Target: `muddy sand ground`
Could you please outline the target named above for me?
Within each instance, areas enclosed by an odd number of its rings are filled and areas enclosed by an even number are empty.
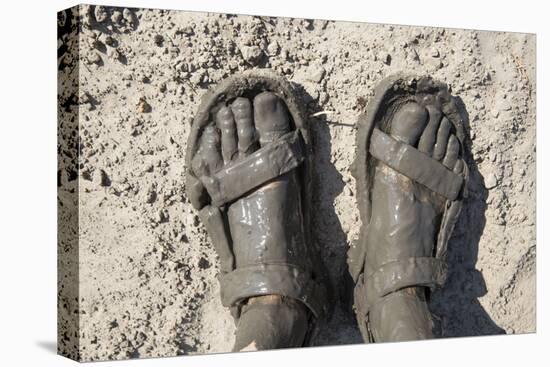
[[[461,98],[469,114],[468,163],[471,171],[470,194],[449,245],[449,277],[445,287],[433,295],[430,306],[445,337],[535,332],[535,36],[525,34],[295,19],[80,6],[78,24],[68,11],[60,16],[60,30],[67,33],[59,39],[60,201],[59,219],[64,223],[80,223],[78,247],[67,230],[60,227],[60,351],[67,351],[77,345],[81,360],[116,359],[230,351],[235,327],[228,311],[221,306],[217,279],[218,261],[204,228],[186,197],[184,156],[191,120],[203,95],[209,87],[235,72],[255,68],[272,68],[295,84],[307,104],[308,114],[327,112],[310,119],[315,146],[314,235],[336,290],[333,316],[322,329],[315,345],[362,343],[351,309],[350,283],[345,256],[348,246],[357,238],[360,225],[350,168],[354,156],[355,122],[380,79],[399,71],[431,75],[450,84],[454,93]],[[77,321],[81,331],[76,340],[69,320]],[[80,131],[71,130],[70,120],[80,122]],[[79,145],[79,154],[67,147]]]

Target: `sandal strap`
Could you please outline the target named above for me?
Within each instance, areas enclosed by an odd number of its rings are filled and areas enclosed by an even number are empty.
[[[360,274],[354,290],[355,308],[357,313],[365,317],[368,315],[370,309],[387,295],[404,288],[417,286],[421,286],[433,288],[442,286],[446,280],[447,268],[445,261],[432,257],[411,257],[411,258],[389,262],[383,265],[366,277],[364,273]]]
[[[226,222],[223,218],[222,212],[219,207],[208,205],[199,211],[199,215],[210,237],[211,241],[214,246],[220,260],[220,271],[223,273],[227,273],[233,270],[235,262],[234,256],[230,242],[229,230]]]
[[[311,310],[316,317],[321,317],[328,311],[326,310],[328,301],[325,287],[319,282],[312,278],[309,272],[305,272],[293,264],[278,263],[266,264],[260,264],[238,268],[228,273],[219,276],[222,304],[227,307],[232,307],[237,306],[243,301],[251,297],[274,294],[291,298],[301,301]]]
[[[437,285],[440,286],[445,282],[447,267],[445,262],[439,259],[432,257],[412,257],[407,259],[388,262],[366,277],[365,282],[369,293],[372,292],[374,296],[381,297],[405,287],[418,286],[426,286],[433,287]]]
[[[299,129],[283,135],[280,139],[266,146],[261,148],[246,158],[237,161],[225,167],[220,171],[209,177],[200,177],[208,193],[211,197],[211,205],[216,206],[221,206],[239,198],[255,188],[297,167],[304,161],[305,157],[302,138]]]
[[[369,150],[372,156],[398,172],[423,185],[429,189],[441,195],[450,201],[454,201],[458,198],[464,183],[464,177],[451,171],[438,161],[421,152],[408,144],[399,141],[378,129],[374,128],[372,134]]]

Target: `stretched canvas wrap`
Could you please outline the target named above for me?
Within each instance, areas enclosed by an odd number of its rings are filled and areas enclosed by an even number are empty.
[[[92,361],[394,341],[536,332],[535,157],[535,35],[529,34],[242,15],[81,5],[58,12],[58,354],[80,361]]]

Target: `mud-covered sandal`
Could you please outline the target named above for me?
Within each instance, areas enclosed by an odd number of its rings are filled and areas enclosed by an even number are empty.
[[[445,282],[447,243],[459,215],[466,192],[468,170],[463,158],[465,133],[463,120],[456,103],[447,86],[428,77],[418,77],[399,74],[386,78],[376,88],[374,96],[369,102],[366,113],[359,118],[356,145],[356,156],[352,171],[357,183],[357,197],[362,224],[359,240],[348,251],[349,270],[355,283],[354,306],[360,329],[366,342],[431,338],[431,318],[422,292],[440,286]]]
[[[312,147],[307,123],[294,90],[288,82],[272,72],[264,71],[249,71],[226,79],[205,95],[194,119],[186,153],[187,175],[186,190],[193,206],[199,211],[199,215],[219,256],[222,305],[230,308],[237,324],[243,308],[251,297],[275,295],[298,301],[305,305],[310,314],[304,345],[310,342],[318,320],[326,314],[326,289],[318,270],[317,252],[312,248],[309,223],[311,186],[311,165]]]

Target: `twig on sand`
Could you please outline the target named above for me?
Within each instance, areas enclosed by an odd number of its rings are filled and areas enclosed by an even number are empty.
[[[323,115],[330,115],[336,113],[336,111],[330,111],[326,110],[324,111],[320,111],[310,115],[310,117],[315,117]]]
[[[355,128],[355,124],[351,123],[344,123],[331,121],[325,120],[324,122],[328,124],[339,126],[350,127]],[[327,110],[323,111],[320,111],[313,114],[309,115],[309,117],[316,117],[320,116],[336,114],[336,111],[332,111]]]

